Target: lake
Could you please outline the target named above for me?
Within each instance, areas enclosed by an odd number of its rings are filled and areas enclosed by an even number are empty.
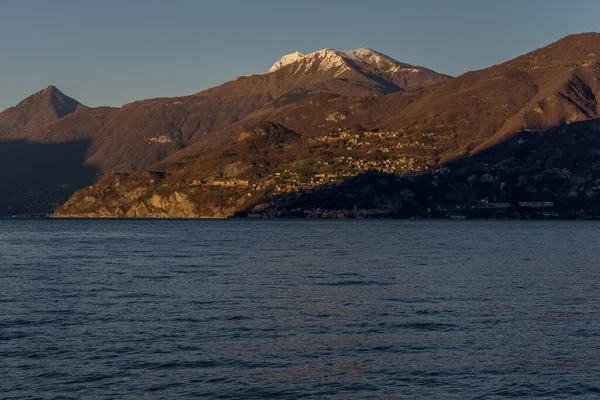
[[[0,397],[6,399],[49,398],[139,398],[340,399],[483,398],[600,398],[600,223],[590,222],[340,220],[336,221],[300,220],[149,221],[33,220],[0,220]]]

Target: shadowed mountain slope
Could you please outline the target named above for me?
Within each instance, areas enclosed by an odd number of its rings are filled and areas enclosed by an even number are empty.
[[[0,216],[45,214],[63,204],[77,190],[92,184],[96,181],[97,171],[91,166],[85,165],[85,158],[89,145],[89,140],[80,140],[57,143],[32,143],[25,140],[0,141],[0,168],[3,172],[0,176]]]
[[[373,172],[358,175],[335,185],[327,185],[296,195],[284,195],[274,199],[266,208],[255,202],[240,214],[255,213],[270,217],[377,218],[381,217],[452,218],[594,219],[600,219],[600,120],[591,120],[535,132],[529,131],[517,133],[498,145],[493,145],[473,156],[450,164],[448,168],[430,173],[407,176]]]

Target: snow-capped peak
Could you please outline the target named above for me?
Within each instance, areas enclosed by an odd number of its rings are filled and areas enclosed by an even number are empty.
[[[306,58],[312,61],[319,61],[319,65],[318,72],[321,72],[337,68],[339,74],[350,68],[347,64],[346,59],[340,53],[335,50],[330,48],[326,48],[311,54],[307,55]]]
[[[413,73],[424,72],[423,68],[399,62],[392,58],[369,48],[359,48],[359,49],[340,52],[330,48],[326,48],[306,55],[297,52],[284,56],[269,69],[268,73],[274,72],[288,65],[300,63],[294,72],[308,71],[316,62],[318,66],[317,72],[323,72],[333,69],[337,69],[336,74],[340,75],[346,71],[355,68],[351,63],[356,63],[363,66],[367,64],[370,68],[374,68],[377,73],[391,74],[402,73]]]
[[[270,68],[268,72],[272,72],[277,70],[285,66],[295,62],[304,58],[306,56],[305,55],[299,52],[295,52],[284,56],[279,60]]]
[[[347,67],[344,56],[335,50],[330,48],[327,48],[305,55],[299,52],[297,52],[284,56],[271,67],[268,72],[274,72],[288,65],[293,64],[299,61],[303,61],[309,64],[309,65],[316,61],[321,62],[319,69],[320,71],[338,67]]]
[[[416,73],[426,71],[421,67],[419,67],[408,64],[402,63],[390,57],[369,48],[361,48],[359,49],[346,51],[342,53],[344,57],[360,63],[360,62],[368,64],[381,73],[391,73],[393,74],[401,72],[406,73]]]
[[[399,64],[399,62],[383,54],[371,49],[367,48],[361,48],[359,49],[346,51],[342,53],[346,57],[354,60],[366,62],[372,64],[380,64],[384,62],[396,64]]]

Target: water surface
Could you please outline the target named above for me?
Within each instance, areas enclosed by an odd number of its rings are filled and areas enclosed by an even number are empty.
[[[285,221],[281,220],[173,221],[0,220],[0,386],[3,398],[145,398],[343,399],[350,398],[600,398],[600,222],[450,221]]]

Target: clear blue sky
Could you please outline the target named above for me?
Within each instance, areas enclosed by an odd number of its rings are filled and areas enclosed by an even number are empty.
[[[329,47],[342,50],[364,47],[371,47],[401,61],[425,66],[454,76],[501,62],[552,42],[570,33],[600,30],[600,0],[306,0],[3,0],[0,5],[0,41],[1,45],[0,110],[13,105],[25,97],[51,84],[87,105],[119,105],[143,98],[191,94],[241,75],[266,71],[280,56],[297,50],[306,53]]]

